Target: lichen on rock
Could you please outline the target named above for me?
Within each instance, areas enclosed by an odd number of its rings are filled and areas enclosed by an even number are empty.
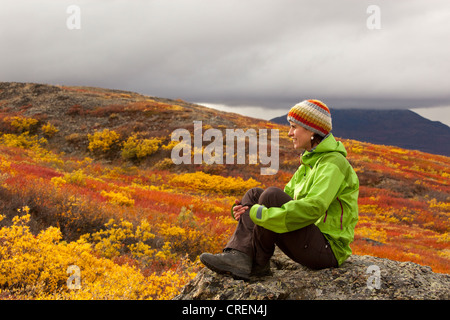
[[[194,279],[189,282],[175,299],[180,300],[308,300],[332,300],[405,299],[413,299],[448,300],[450,291],[450,275],[435,273],[428,267],[409,262],[402,262],[369,256],[353,255],[338,268],[331,268],[320,270],[312,270],[294,262],[277,249],[271,260],[272,276],[253,278],[249,281],[236,280],[231,277],[218,274],[206,268],[202,269]]]

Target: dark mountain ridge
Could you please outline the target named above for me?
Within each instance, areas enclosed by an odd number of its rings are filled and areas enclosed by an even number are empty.
[[[418,150],[429,153],[450,156],[450,127],[438,121],[431,121],[409,110],[392,110],[338,109],[332,109],[331,111],[333,122],[333,133],[336,137],[361,141],[376,144],[395,146],[412,150]],[[271,120],[272,122],[280,124],[287,124],[285,115]]]

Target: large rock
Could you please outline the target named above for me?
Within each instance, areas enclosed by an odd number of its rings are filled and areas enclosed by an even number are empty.
[[[186,285],[175,300],[193,300],[200,299],[204,300],[279,299],[306,299],[310,300],[323,299],[433,299],[448,300],[450,289],[450,275],[434,273],[430,267],[420,265],[410,262],[401,262],[369,256],[352,255],[349,259],[338,268],[332,268],[321,270],[311,270],[292,261],[277,249],[271,261],[273,276],[252,279],[247,282],[240,280],[235,280],[228,276],[218,274],[206,268],[202,269],[193,280]]]

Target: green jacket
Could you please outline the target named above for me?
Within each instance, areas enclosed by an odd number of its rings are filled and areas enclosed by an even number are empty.
[[[332,134],[330,134],[311,152],[305,151],[302,157],[302,163],[289,182],[283,190],[294,199],[280,207],[265,208],[264,206],[254,205],[250,211],[250,216],[255,224],[278,233],[290,232],[304,227],[314,223],[321,231],[330,243],[339,265],[343,263],[351,254],[350,244],[354,238],[354,229],[358,219],[358,205],[359,181],[355,172],[346,158],[347,153],[342,143],[335,140]]]

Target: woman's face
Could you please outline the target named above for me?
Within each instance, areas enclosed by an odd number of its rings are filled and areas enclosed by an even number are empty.
[[[294,145],[294,149],[305,149],[309,151],[311,148],[311,137],[313,136],[313,132],[312,132],[293,122],[289,121],[290,125],[290,129],[288,135],[292,140]]]

